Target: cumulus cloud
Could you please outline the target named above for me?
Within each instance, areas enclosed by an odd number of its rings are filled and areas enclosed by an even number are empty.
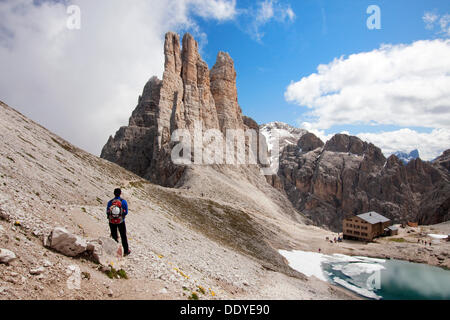
[[[169,30],[178,31],[191,31],[205,43],[208,39],[195,21],[195,17],[223,21],[234,18],[236,13],[235,0],[172,0],[164,1],[134,0],[132,7],[127,1],[119,0],[38,1],[28,0],[1,0],[0,5],[0,99],[75,144],[97,155],[109,136],[121,125],[125,125],[131,112],[137,104],[137,98],[147,80],[154,75],[161,77],[163,69],[163,47],[164,33]],[[69,4],[78,5],[81,10],[81,30],[69,30],[66,25],[68,19],[67,8]]]
[[[204,18],[211,19],[215,19],[221,21],[229,20],[234,18],[237,14],[236,5],[236,0],[225,1],[223,0],[211,0],[207,1],[203,0],[192,0],[187,4],[192,4],[193,12],[200,16]]]
[[[318,72],[290,84],[285,93],[286,100],[312,109],[308,114],[309,120],[305,125],[316,129],[326,129],[337,124],[387,124],[391,125],[445,128],[450,128],[450,58],[450,40],[437,39],[430,41],[418,41],[408,45],[384,45],[379,49],[368,52],[353,54],[346,58],[342,57],[326,65],[319,65]]]
[[[363,140],[368,141],[381,148],[384,154],[388,156],[397,151],[409,152],[418,148],[421,159],[429,161],[434,159],[441,154],[445,150],[450,148],[450,129],[435,129],[428,133],[422,133],[406,128],[400,130],[378,133],[361,133],[356,135]]]
[[[420,132],[407,128],[391,131],[386,131],[375,133],[365,133],[351,134],[347,131],[341,131],[340,134],[355,135],[364,141],[369,142],[380,148],[385,156],[388,157],[396,151],[400,151],[408,153],[415,149],[419,150],[420,158],[423,160],[430,161],[441,155],[445,150],[450,149],[450,129],[435,129],[430,132]],[[314,134],[325,142],[331,139],[337,132],[328,134],[323,130],[313,128],[303,127],[307,130]]]
[[[324,139],[329,139],[324,130],[336,125],[395,125],[401,127],[426,127],[435,129],[430,133],[420,133],[409,129],[380,133],[360,133],[359,136],[381,147],[386,154],[399,150],[419,149],[426,159],[431,159],[450,146],[448,133],[450,129],[450,71],[450,40],[436,39],[415,42],[409,45],[384,45],[379,49],[339,58],[326,65],[320,65],[315,73],[290,84],[285,93],[286,100],[311,109],[301,121],[301,126],[317,134]]]

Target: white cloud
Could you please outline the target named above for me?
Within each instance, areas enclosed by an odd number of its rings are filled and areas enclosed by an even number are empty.
[[[260,2],[260,7],[257,12],[256,20],[262,23],[264,23],[268,21],[274,17],[274,14],[273,1],[267,0],[261,3]]]
[[[450,148],[450,129],[436,129],[429,133],[420,133],[414,130],[408,129],[401,129],[396,131],[377,133],[361,133],[356,135],[363,140],[368,141],[381,148],[384,154],[388,156],[397,151],[409,152],[418,148],[421,159],[429,161],[442,154],[443,151]]]
[[[237,13],[236,6],[236,0],[186,0],[182,1],[177,1],[178,4],[187,8],[185,11],[191,10],[192,14],[194,14],[207,19],[214,19],[220,21],[222,21],[234,19]],[[187,16],[186,11],[185,14]]]
[[[434,24],[438,19],[440,17],[436,14],[431,12],[426,12],[422,18],[426,26],[427,27],[425,28],[430,30],[434,28]]]
[[[441,16],[439,14],[432,12],[425,12],[424,16],[422,18],[425,24],[425,28],[429,30],[434,30],[435,27],[439,27],[438,28],[437,34],[446,37],[450,37],[450,14],[447,13]]]
[[[261,41],[264,36],[264,32],[260,30],[264,27],[264,26],[272,21],[283,22],[293,22],[296,17],[294,12],[288,3],[287,5],[280,3],[276,0],[266,0],[258,3],[256,11],[249,16],[254,16],[249,28],[249,32],[253,38],[257,41]]]
[[[409,152],[415,149],[418,149],[422,160],[430,161],[441,155],[443,151],[450,149],[450,129],[435,129],[428,133],[423,133],[407,128],[402,129],[391,131],[375,133],[359,133],[355,135],[361,139],[361,140],[369,142],[380,148],[385,156],[388,157],[393,153],[397,151]],[[307,127],[301,127],[314,134],[324,142],[326,142],[332,138],[336,133],[325,134],[325,130],[320,130],[306,126]],[[341,134],[353,135],[346,131],[342,131]]]
[[[163,69],[163,47],[164,33],[168,31],[190,31],[201,38],[203,43],[207,42],[206,34],[200,30],[193,17],[222,21],[235,18],[235,0],[176,0],[164,1],[134,0],[132,5],[122,0],[81,0],[69,2],[81,8],[81,30],[70,30],[66,28],[67,15],[65,4],[53,1],[37,2],[30,0],[1,0],[0,5],[0,99],[77,145],[97,155],[109,136],[114,133],[120,125],[125,125],[147,80],[154,75],[161,77]]]
[[[358,133],[358,137],[371,142],[382,149],[384,154],[388,156],[395,151],[408,151],[419,149],[422,159],[431,160],[450,147],[450,58],[450,40],[437,39],[430,41],[418,41],[408,45],[384,45],[380,49],[339,58],[326,65],[320,65],[317,72],[290,84],[285,93],[286,100],[309,108],[310,112],[303,119],[299,119],[300,126],[312,132],[326,142],[333,134],[325,134],[325,130],[335,125],[394,125],[402,127],[426,127],[434,129],[429,133],[421,133],[407,128],[389,132],[371,133]],[[428,21],[433,21],[434,17],[428,17]]]
[[[430,41],[418,41],[408,45],[384,45],[380,49],[339,58],[326,65],[320,65],[317,72],[290,84],[285,93],[286,100],[311,109],[303,126],[318,129],[327,129],[336,124],[380,124],[397,125],[403,127],[411,126],[437,128],[450,128],[450,68],[450,40],[437,39]]]
[[[446,14],[440,18],[439,23],[441,29],[441,33],[447,36],[448,37],[450,37],[450,14]]]

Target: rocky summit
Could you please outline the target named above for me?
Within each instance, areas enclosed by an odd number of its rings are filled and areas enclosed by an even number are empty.
[[[113,138],[111,136],[101,152],[101,157],[116,163],[129,170],[153,182],[166,186],[175,186],[182,176],[185,170],[185,166],[175,165],[171,160],[170,155],[173,145],[171,141],[171,134],[177,129],[186,129],[193,133],[196,122],[200,123],[203,130],[218,129],[224,134],[227,129],[247,129],[241,109],[238,103],[236,83],[236,74],[233,61],[227,52],[218,52],[216,64],[210,70],[199,54],[197,41],[188,33],[184,35],[181,46],[178,34],[169,31],[165,36],[164,52],[165,60],[163,79],[152,77],[147,83],[129,120],[129,125],[118,130]],[[254,121],[246,117],[248,125],[258,127]]]
[[[296,209],[305,214],[318,225],[328,227],[336,231],[341,231],[343,216],[357,214],[371,211],[376,211],[398,223],[413,221],[423,224],[430,224],[443,222],[449,220],[450,186],[450,173],[448,165],[449,149],[432,163],[413,158],[406,164],[394,155],[386,159],[379,148],[356,137],[343,134],[336,134],[325,144],[311,132],[301,136],[296,143],[288,143],[282,151],[280,158],[280,167],[277,175],[269,177],[269,182],[275,187],[284,191]]]

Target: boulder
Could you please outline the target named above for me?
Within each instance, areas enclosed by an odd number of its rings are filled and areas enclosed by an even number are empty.
[[[58,227],[53,229],[46,242],[49,247],[67,256],[73,257],[85,252],[87,248],[87,244],[86,240],[76,235],[72,234],[62,227]]]
[[[44,260],[43,262],[43,266],[47,268],[53,266],[52,262],[51,262],[48,260]]]
[[[0,249],[0,263],[8,264],[17,258],[14,252],[11,251],[7,249]]]
[[[92,259],[96,262],[104,266],[108,266],[112,264],[117,265],[119,261],[123,254],[122,250],[122,246],[114,240],[110,238],[104,237],[100,237],[100,238],[93,240],[88,241],[87,246],[87,250]]]
[[[30,269],[29,273],[32,275],[40,275],[45,271],[44,267],[41,266],[41,267],[34,268]]]
[[[0,209],[0,219],[8,221],[10,221],[11,218],[10,215],[1,208]]]

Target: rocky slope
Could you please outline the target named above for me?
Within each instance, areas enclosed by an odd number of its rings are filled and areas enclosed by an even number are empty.
[[[154,185],[119,166],[84,152],[0,102],[0,269],[0,299],[188,299],[194,292],[202,299],[355,299],[354,295],[311,277],[307,278],[289,268],[277,250],[297,249],[316,252],[320,248],[326,254],[339,253],[413,260],[443,266],[449,266],[448,244],[444,243],[423,250],[416,242],[399,244],[389,241],[367,245],[356,243],[331,244],[323,239],[331,233],[320,228],[306,225],[287,213],[291,208],[282,192],[274,192],[270,185],[254,186],[261,177],[244,168],[241,172],[232,168],[194,167],[186,171],[185,181],[180,189],[169,189]],[[110,279],[97,264],[83,254],[74,257],[65,255],[44,245],[45,239],[55,227],[63,227],[80,240],[80,246],[110,237],[105,214],[105,206],[116,186],[121,186],[130,207],[127,225],[132,254],[113,265],[126,271],[128,279]],[[79,287],[69,286],[78,274]]]
[[[277,175],[269,178],[272,185],[285,192],[294,206],[317,224],[337,231],[341,230],[342,217],[349,214],[358,214],[372,210],[380,213],[399,223],[410,221],[418,221],[425,224],[439,223],[449,219],[450,179],[449,171],[446,165],[448,161],[448,151],[433,163],[423,161],[419,158],[411,160],[406,165],[394,155],[386,159],[379,148],[356,137],[340,134],[336,135],[325,144],[311,132],[301,136],[294,145],[290,143],[284,148],[280,158],[280,168]]]
[[[0,141],[0,229],[0,299],[186,299],[195,291],[201,299],[229,299],[233,298],[254,299],[274,298],[274,290],[277,298],[294,299],[306,299],[349,298],[354,296],[316,280],[307,278],[289,268],[276,249],[292,248],[297,233],[304,235],[317,230],[292,219],[276,206],[276,200],[272,200],[245,179],[237,180],[241,184],[236,186],[232,176],[207,194],[200,195],[192,190],[194,186],[181,189],[168,189],[154,185],[117,165],[84,152],[0,102],[0,130],[2,137]],[[121,186],[130,206],[127,226],[132,254],[118,263],[127,272],[128,280],[110,279],[89,258],[82,256],[68,257],[44,246],[43,241],[55,227],[63,227],[78,237],[87,240],[110,236],[105,214],[105,206],[116,186]],[[226,195],[241,193],[243,197],[233,205],[214,197],[219,188]],[[70,288],[67,281],[78,267],[80,271],[81,284],[79,289]],[[222,180],[225,176],[213,171],[210,176]],[[206,181],[190,180],[192,184],[208,182],[208,175],[203,175]],[[5,264],[10,251],[17,257]],[[253,200],[243,190],[255,193]],[[322,238],[320,231],[316,234]]]
[[[195,125],[201,125],[202,130],[218,129],[224,136],[227,129],[244,129],[248,128],[244,123],[242,112],[238,104],[236,82],[236,74],[233,61],[227,53],[223,52],[218,53],[216,62],[210,71],[198,52],[198,44],[190,34],[185,34],[181,46],[178,34],[169,31],[165,37],[164,53],[165,57],[164,73],[162,81],[153,76],[145,86],[137,106],[129,120],[129,125],[118,130],[114,137],[111,136],[101,152],[101,157],[111,161],[153,182],[166,186],[175,186],[181,178],[187,166],[174,165],[170,156],[174,143],[170,141],[172,133],[178,129],[187,129],[191,134],[193,144]],[[247,124],[252,125],[252,120],[247,118]]]

